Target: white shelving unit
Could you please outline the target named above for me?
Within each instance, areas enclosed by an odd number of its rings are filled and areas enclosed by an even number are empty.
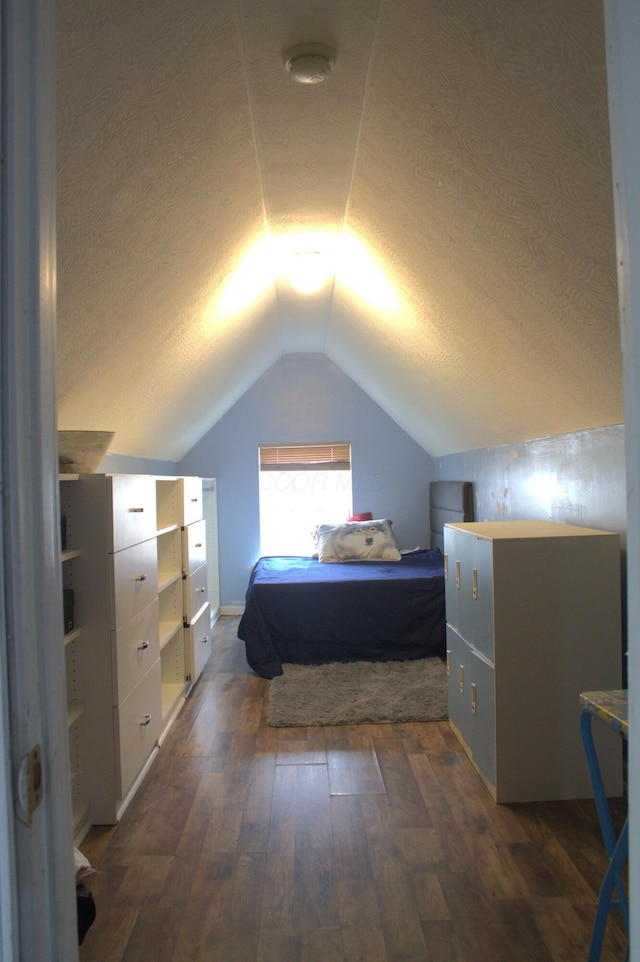
[[[85,611],[82,592],[82,526],[79,519],[79,487],[77,475],[61,475],[59,481],[59,495],[62,531],[61,565],[63,589],[73,592],[73,627],[65,626],[64,639],[67,697],[67,724],[68,728],[73,828],[75,845],[79,844],[91,825],[91,817],[89,793],[87,782],[87,768],[92,764],[86,721],[83,717],[85,709],[85,693],[83,689],[81,665],[86,657],[86,632],[83,632],[82,623]]]
[[[156,493],[157,554],[158,562],[158,592],[160,619],[159,628],[159,643],[161,668],[162,731],[160,737],[160,743],[183,704],[187,692],[184,652],[182,592],[182,561],[181,520],[183,512],[183,490],[182,479],[178,477],[159,477],[155,479]]]
[[[219,617],[220,609],[219,566],[218,533],[217,482],[215,478],[202,478],[203,515],[206,532],[207,578],[207,592],[209,604],[210,625],[211,629]]]
[[[63,588],[74,591],[73,622],[64,635],[74,829],[77,844],[92,824],[113,824],[117,822],[140,783],[212,650],[208,593],[206,526],[203,516],[203,483],[200,478],[94,475],[60,476],[60,506],[66,521],[66,541],[61,552]]]

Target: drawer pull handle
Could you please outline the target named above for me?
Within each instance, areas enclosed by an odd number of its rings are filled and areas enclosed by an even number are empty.
[[[472,596],[475,601],[478,597],[478,571],[475,567],[472,571]]]
[[[149,647],[150,643],[149,639],[145,640],[138,646],[138,650],[145,650]]]
[[[445,580],[448,580],[448,555],[446,552],[444,555],[444,576]]]
[[[144,512],[144,508],[142,507],[133,507],[129,509],[130,513],[142,513]]]
[[[203,644],[206,644],[209,640],[207,636],[205,636],[201,639],[201,643]]]
[[[192,503],[196,503],[200,500],[199,499],[198,497],[195,497],[191,498],[191,500]]]
[[[144,574],[140,574],[135,576],[134,580],[137,582],[142,582],[146,581],[148,575]]]
[[[456,588],[459,589],[461,581],[461,564],[459,560],[456,560],[455,565],[455,571],[456,575],[455,578],[456,584]]]
[[[149,725],[151,721],[151,715],[147,713],[144,717],[144,720],[140,723],[142,728],[143,727]]]
[[[460,693],[464,693],[464,666],[460,665],[459,686]]]
[[[446,674],[448,678],[450,675],[450,658],[451,652],[447,648],[446,655]]]
[[[198,589],[198,593],[202,593],[206,590],[205,587],[201,587]]]
[[[471,689],[471,706],[472,714],[475,715],[476,713],[476,684],[472,682]]]
[[[202,543],[196,543],[195,546],[196,548],[200,548],[202,547]]]

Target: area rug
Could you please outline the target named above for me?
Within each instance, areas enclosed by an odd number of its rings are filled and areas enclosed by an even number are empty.
[[[283,675],[273,679],[270,684],[267,724],[273,727],[289,727],[441,720],[447,718],[446,671],[444,663],[438,658],[433,657],[409,661],[332,663],[316,666],[283,664]]]

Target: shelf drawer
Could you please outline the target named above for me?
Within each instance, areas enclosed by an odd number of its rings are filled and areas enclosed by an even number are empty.
[[[201,520],[183,528],[182,535],[183,554],[182,561],[184,573],[190,577],[206,560],[206,522]]]
[[[185,624],[191,624],[192,620],[198,613],[204,604],[208,601],[207,592],[207,565],[203,563],[194,573],[183,580],[184,608]]]
[[[186,526],[202,519],[203,515],[202,482],[199,477],[184,477],[182,480],[183,504],[183,510],[182,525]]]
[[[184,629],[185,650],[187,662],[187,672],[190,676],[192,684],[196,682],[212,652],[212,633],[210,625],[210,607],[208,603],[194,623]]]
[[[110,477],[111,492],[112,543],[111,548],[115,552],[151,538],[156,534],[156,490],[153,478],[144,476],[134,476],[118,475]]]
[[[157,555],[156,538],[117,552],[113,555],[112,584],[112,626],[118,628],[124,625],[151,603],[158,594]]]
[[[125,701],[128,696],[148,672],[159,655],[159,604],[156,598],[152,603],[117,631],[113,633],[117,670],[114,676],[113,706]]]
[[[147,674],[120,706],[114,709],[114,722],[116,743],[119,756],[119,762],[117,783],[118,797],[123,799],[152,751],[161,733],[162,721],[161,676],[161,665],[159,657]]]

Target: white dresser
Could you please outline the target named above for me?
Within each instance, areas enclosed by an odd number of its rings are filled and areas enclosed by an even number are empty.
[[[613,533],[544,521],[448,523],[444,530],[447,636],[448,700],[450,723],[496,801],[513,802],[590,797],[592,790],[579,732],[579,695],[581,691],[619,688],[621,684],[621,605],[619,536]],[[622,794],[621,746],[609,740],[601,749],[605,782],[609,796]]]
[[[67,513],[73,519],[73,542],[82,543],[82,553],[63,555],[64,586],[73,586],[78,599],[77,617],[83,631],[66,634],[68,699],[81,719],[70,724],[77,788],[77,806],[84,806],[91,824],[116,823],[135,790],[211,651],[211,621],[207,596],[207,560],[206,529],[202,511],[203,487],[201,478],[81,474],[74,483],[73,512],[67,486],[60,488],[67,502]]]

